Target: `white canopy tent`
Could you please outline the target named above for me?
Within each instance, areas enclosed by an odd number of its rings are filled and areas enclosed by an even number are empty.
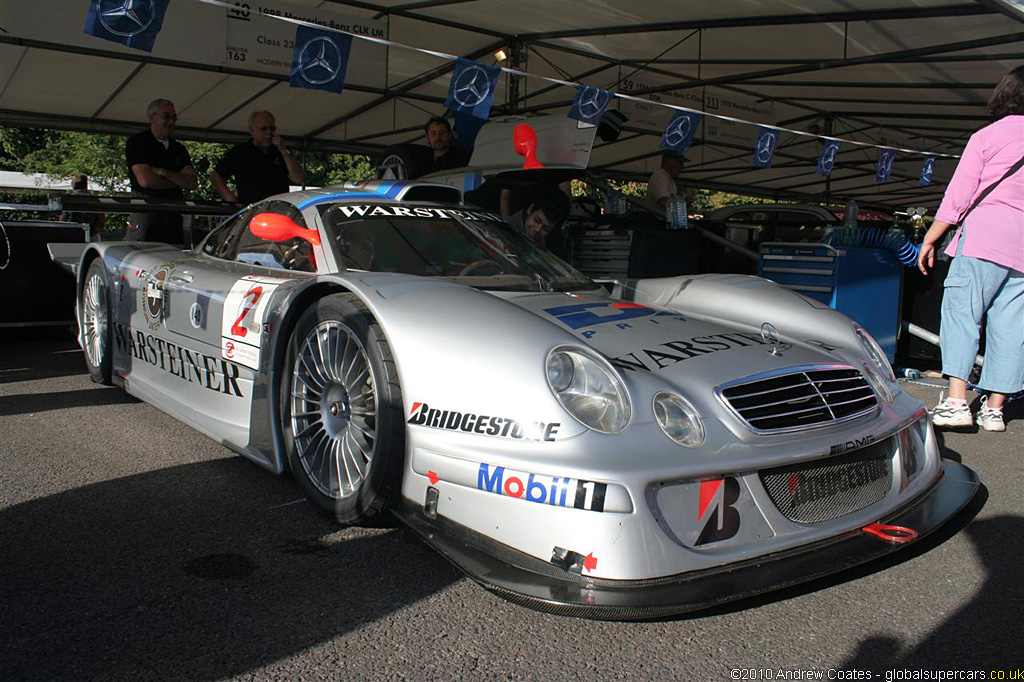
[[[280,130],[295,149],[374,153],[396,143],[422,140],[422,125],[429,116],[442,113],[453,62],[412,48],[437,51],[492,64],[499,47],[509,57],[501,64],[531,74],[525,78],[502,74],[491,118],[514,114],[566,116],[575,90],[543,80],[547,76],[760,123],[923,152],[958,154],[970,133],[986,123],[985,101],[1002,74],[1024,62],[1024,8],[1019,0],[692,0],[671,2],[520,0],[293,0],[292,4],[232,0],[233,10],[193,0],[172,0],[152,54],[84,34],[87,0],[0,0],[0,124],[129,134],[145,126],[145,105],[155,97],[167,97],[177,104],[179,138],[230,142],[244,139],[248,112],[267,108],[276,114]],[[937,203],[956,159],[939,158],[931,186],[918,187],[922,154],[899,153],[889,183],[875,182],[876,147],[843,146],[830,179],[813,174],[822,143],[818,138],[782,134],[771,170],[749,167],[757,126],[724,122],[708,117],[691,150],[680,181],[690,185],[797,200],[857,198],[863,204],[895,207]],[[289,87],[287,78],[295,25],[266,15],[270,12],[334,22],[358,34],[383,37],[405,48],[354,41],[343,94]],[[660,135],[673,111],[665,107],[620,99],[612,106],[630,116],[616,142],[598,142],[591,156],[591,169],[612,177],[645,178],[658,163]]]

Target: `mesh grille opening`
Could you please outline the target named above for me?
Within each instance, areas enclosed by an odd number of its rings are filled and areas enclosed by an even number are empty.
[[[831,458],[759,471],[761,482],[772,501],[785,517],[797,523],[815,523],[837,518],[864,508],[882,499],[891,487],[893,475],[892,458],[895,446],[895,436],[860,449]]]
[[[735,385],[722,390],[722,397],[750,427],[759,431],[768,431],[819,426],[855,417],[872,411],[878,406],[875,394],[862,374],[853,368],[830,368],[796,372]]]

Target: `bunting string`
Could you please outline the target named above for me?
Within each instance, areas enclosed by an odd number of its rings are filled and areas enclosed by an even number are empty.
[[[698,117],[707,117],[729,122],[760,127],[763,136],[765,130],[824,140],[827,150],[831,143],[879,149],[885,164],[891,169],[890,155],[897,153],[926,156],[927,178],[930,183],[931,163],[938,157],[959,159],[960,155],[877,144],[835,136],[830,136],[703,111],[675,104],[654,101],[626,93],[601,90],[614,98],[641,103],[648,106],[655,105]],[[577,89],[590,86],[547,76],[543,76],[504,66],[488,65],[468,61],[458,56],[443,52],[410,46],[390,40],[327,27],[300,19],[275,15],[260,14],[261,17],[287,22],[300,27],[306,27],[325,32],[330,32],[390,47],[411,51],[456,63],[456,74],[460,65],[469,64],[494,72],[535,79],[566,87]],[[235,6],[221,0],[199,0],[205,4],[234,11]],[[884,174],[880,172],[878,176],[880,181]],[[490,108],[488,100],[486,110]],[[883,177],[889,179],[886,172]]]

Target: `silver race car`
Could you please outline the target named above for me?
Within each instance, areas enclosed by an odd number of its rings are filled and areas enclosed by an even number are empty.
[[[76,260],[80,338],[93,380],[116,384],[275,473],[290,470],[312,504],[343,524],[359,524],[388,509],[486,588],[521,604],[554,612],[598,618],[650,618],[692,610],[835,572],[910,544],[944,524],[968,503],[980,485],[973,471],[942,459],[923,404],[901,390],[874,339],[845,316],[766,280],[740,275],[708,275],[625,282],[609,292],[507,226],[498,217],[462,204],[460,191],[438,184],[383,182],[282,195],[250,207],[215,230],[192,252],[152,243],[89,244]]]

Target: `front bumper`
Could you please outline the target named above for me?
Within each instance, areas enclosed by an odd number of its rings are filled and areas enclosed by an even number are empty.
[[[749,597],[832,574],[885,555],[918,541],[945,524],[967,506],[981,485],[974,471],[951,460],[942,460],[943,475],[934,486],[902,509],[878,521],[887,524],[911,528],[919,534],[913,542],[891,544],[859,530],[806,546],[720,567],[645,580],[613,580],[587,577],[534,558],[441,517],[431,520],[424,515],[422,508],[406,500],[394,513],[425,541],[487,590],[518,604],[554,614],[608,620],[637,620],[657,618],[708,608],[721,603]]]

